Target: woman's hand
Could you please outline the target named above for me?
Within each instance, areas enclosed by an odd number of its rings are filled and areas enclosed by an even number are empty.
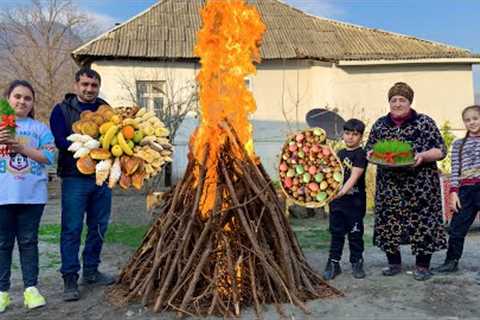
[[[9,130],[5,128],[0,128],[0,144],[7,144],[12,138],[12,137]]]
[[[422,152],[421,152],[415,155],[415,162],[414,167],[416,167],[420,165],[425,163],[438,161],[442,159],[443,159],[444,156],[441,150],[437,148],[433,148],[426,151]]]
[[[9,147],[12,152],[15,153],[19,153],[39,163],[46,164],[50,163],[49,162],[48,158],[44,155],[42,151],[33,147],[19,143],[17,140],[13,139],[9,139],[6,143]]]
[[[26,146],[22,144],[20,144],[17,140],[13,139],[10,139],[9,142],[6,143],[9,144],[9,147],[12,152],[17,153],[24,154]]]
[[[425,156],[423,152],[421,153],[416,154],[414,158],[415,162],[414,167],[417,167],[426,162],[425,160]]]
[[[452,192],[450,195],[450,200],[449,204],[450,206],[450,210],[451,208],[454,213],[458,212],[460,208],[461,210],[461,205],[460,200],[458,196],[457,192]]]

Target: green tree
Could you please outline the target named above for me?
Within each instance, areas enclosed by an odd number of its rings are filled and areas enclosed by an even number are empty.
[[[455,139],[455,135],[452,133],[452,129],[450,125],[449,121],[447,121],[441,126],[440,131],[445,143],[447,150],[447,156],[443,160],[439,162],[439,167],[442,173],[445,174],[450,174],[451,172],[451,147]]]

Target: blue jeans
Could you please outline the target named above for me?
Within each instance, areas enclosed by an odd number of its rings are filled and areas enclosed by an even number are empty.
[[[7,205],[0,205],[0,291],[8,291],[10,287],[10,282],[12,254],[16,238],[18,244],[23,280],[25,288],[37,285],[39,269],[38,242],[38,233],[40,221],[44,208],[45,204],[11,204]]]
[[[61,258],[62,262],[60,270],[63,276],[71,274],[78,274],[80,269],[79,252],[81,241],[81,235],[86,212],[86,223],[88,230],[82,257],[83,257],[83,273],[88,274],[97,271],[100,261],[100,256],[103,244],[104,236],[107,230],[111,211],[111,202],[112,196],[111,191],[106,184],[99,186],[96,185],[95,178],[89,177],[64,177],[62,180],[62,221],[60,248],[61,246]]]

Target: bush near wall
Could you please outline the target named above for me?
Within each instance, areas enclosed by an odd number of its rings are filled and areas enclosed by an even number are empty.
[[[367,212],[373,212],[373,211],[375,204],[375,194],[376,172],[376,166],[372,165],[368,165],[366,173],[366,185],[367,207]]]
[[[455,139],[455,135],[453,133],[452,128],[449,122],[447,121],[445,122],[444,122],[440,129],[440,131],[445,143],[447,151],[447,155],[443,160],[439,162],[439,168],[442,174],[446,175],[450,175],[451,171],[451,148],[453,143]]]

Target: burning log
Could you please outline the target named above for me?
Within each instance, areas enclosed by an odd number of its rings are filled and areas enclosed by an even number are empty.
[[[308,313],[304,300],[332,297],[342,294],[324,282],[321,278],[308,264],[287,219],[284,215],[276,192],[262,165],[244,154],[242,158],[234,157],[235,151],[241,149],[235,133],[227,126],[223,126],[229,133],[227,142],[220,151],[214,208],[206,220],[201,218],[198,212],[207,169],[191,159],[186,176],[164,197],[166,204],[157,212],[159,217],[147,233],[143,242],[121,274],[118,282],[110,294],[111,299],[118,303],[141,299],[144,304],[153,307],[154,311],[174,310],[187,315],[209,315],[214,314],[226,316],[239,315],[241,307],[253,305],[259,314],[262,304],[293,303]],[[199,185],[195,186],[193,176],[189,173],[196,164],[202,167]]]

